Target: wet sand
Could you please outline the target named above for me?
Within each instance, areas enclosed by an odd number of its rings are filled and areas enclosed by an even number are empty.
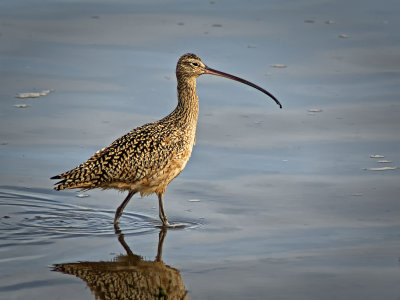
[[[114,286],[136,292],[145,281],[151,293],[178,295],[193,299],[393,299],[399,298],[400,216],[399,187],[400,147],[400,90],[398,82],[400,70],[399,8],[396,2],[377,3],[325,1],[270,2],[208,1],[185,4],[178,1],[133,3],[125,2],[31,2],[22,0],[0,3],[0,159],[2,167],[0,173],[0,299],[92,299],[108,295]],[[126,195],[115,191],[54,191],[49,177],[72,168],[134,127],[156,120],[172,111],[176,104],[175,67],[178,57],[187,52],[195,52],[209,66],[253,81],[273,93],[283,104],[282,110],[257,90],[220,78],[205,75],[198,79],[200,114],[195,148],[186,169],[169,186],[165,195],[167,215],[172,223],[184,225],[183,229],[169,230],[161,241],[156,197],[134,197],[121,219],[120,232],[115,232],[112,222],[115,211]],[[15,98],[20,93],[36,93],[50,89],[55,91],[35,98]],[[113,284],[98,292],[104,278],[113,278]],[[120,282],[119,278],[140,278]]]

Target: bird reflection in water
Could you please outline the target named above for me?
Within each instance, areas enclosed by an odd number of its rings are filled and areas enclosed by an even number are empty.
[[[179,270],[164,264],[162,260],[162,251],[164,239],[167,232],[165,228],[160,229],[157,255],[155,261],[146,261],[139,255],[133,253],[128,245],[125,241],[123,234],[117,225],[115,225],[115,231],[118,236],[118,240],[126,251],[126,255],[120,255],[116,257],[114,261],[84,262],[60,264],[55,264],[53,270],[78,277],[84,281],[97,299],[161,299],[165,300],[170,299],[188,299],[186,290],[183,283]]]

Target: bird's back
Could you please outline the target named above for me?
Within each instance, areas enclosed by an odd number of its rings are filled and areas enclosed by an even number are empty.
[[[53,177],[53,179],[62,179],[57,183],[56,190],[79,188],[86,189],[101,188],[105,189],[112,188],[135,191],[145,195],[159,191],[163,192],[170,181],[178,175],[183,169],[190,156],[194,142],[195,128],[188,127],[184,128],[180,125],[175,115],[173,113],[164,119],[138,127],[115,141],[109,146],[98,151],[84,163],[69,171]]]

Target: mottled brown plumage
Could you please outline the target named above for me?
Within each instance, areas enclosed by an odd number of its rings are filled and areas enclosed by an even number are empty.
[[[179,60],[176,68],[178,99],[178,105],[172,113],[158,121],[144,125],[134,129],[114,142],[109,146],[98,151],[84,163],[71,170],[51,178],[52,179],[61,179],[54,189],[59,190],[79,188],[84,189],[91,189],[96,188],[126,190],[130,192],[124,201],[117,210],[114,221],[116,224],[123,210],[133,195],[138,192],[142,195],[157,194],[159,201],[159,214],[164,226],[169,226],[163,205],[163,195],[167,186],[184,168],[189,159],[194,145],[199,106],[196,91],[196,78],[203,74],[212,74],[242,82],[258,89],[274,99],[277,104],[281,106],[278,100],[268,92],[252,83],[232,75],[212,69],[204,65],[200,58],[193,54],[185,54]]]
[[[155,299],[188,300],[188,293],[185,287],[181,276],[179,270],[165,264],[162,259],[162,252],[163,242],[166,234],[166,230],[162,229],[159,234],[158,249],[156,259],[153,261],[146,260],[141,256],[134,254],[126,242],[123,234],[117,232],[119,241],[126,251],[127,255],[120,255],[116,257],[111,261],[79,262],[57,264],[53,265],[53,271],[74,275],[84,281],[97,299],[106,300],[150,300]]]

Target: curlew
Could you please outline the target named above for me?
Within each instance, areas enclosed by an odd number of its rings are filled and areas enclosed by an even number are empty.
[[[129,193],[115,212],[114,224],[118,223],[124,209],[134,194],[139,192],[143,196],[156,193],[159,203],[159,216],[164,227],[170,226],[164,208],[163,196],[167,186],[185,167],[190,157],[195,141],[195,136],[199,109],[198,98],[196,92],[196,80],[198,76],[205,74],[217,75],[243,83],[259,90],[270,97],[282,108],[281,104],[272,94],[260,87],[244,79],[207,67],[197,55],[188,53],[179,58],[176,69],[178,103],[175,109],[167,116],[160,120],[137,127],[115,141],[109,146],[98,151],[85,162],[73,169],[51,178],[61,180],[54,185],[56,190],[72,189],[79,188],[85,190],[97,188],[108,189],[117,189]]]

